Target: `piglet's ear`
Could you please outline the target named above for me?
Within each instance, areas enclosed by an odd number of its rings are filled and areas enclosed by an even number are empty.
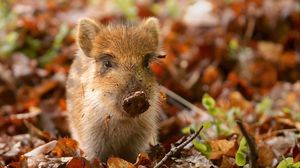
[[[153,17],[150,17],[146,19],[142,24],[142,28],[146,31],[150,33],[153,37],[154,38],[158,41],[159,33],[159,22],[157,18]]]
[[[94,21],[90,19],[82,19],[79,21],[78,28],[78,34],[77,41],[79,46],[82,50],[86,56],[89,56],[92,48],[93,41],[97,34],[100,30],[100,26]]]

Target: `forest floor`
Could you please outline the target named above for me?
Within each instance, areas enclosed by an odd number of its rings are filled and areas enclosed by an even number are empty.
[[[232,0],[216,1],[201,0],[197,1],[172,0],[152,1],[127,1],[117,0],[111,1],[75,0],[71,3],[66,0],[2,0],[0,4],[0,168],[5,167],[111,167],[220,167],[225,168],[244,167],[277,167],[281,168],[300,167],[300,2],[296,0],[275,1],[271,0],[256,0],[236,1]],[[65,83],[69,69],[77,48],[75,41],[77,20],[83,17],[90,17],[104,24],[113,21],[129,20],[135,23],[148,16],[155,16],[160,20],[162,48],[168,56],[159,63],[150,65],[161,86],[161,108],[159,126],[159,139],[160,145],[152,146],[150,150],[138,156],[136,163],[131,163],[116,157],[111,157],[106,164],[96,159],[92,162],[86,160],[76,141],[71,138],[66,119],[67,115],[65,91]]]

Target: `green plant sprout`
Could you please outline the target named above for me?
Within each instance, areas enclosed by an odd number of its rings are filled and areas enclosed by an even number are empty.
[[[239,166],[245,166],[247,162],[247,154],[249,153],[249,149],[246,139],[243,137],[240,142],[239,147],[236,153],[235,158],[235,163]]]
[[[59,50],[60,49],[63,42],[63,41],[68,34],[69,32],[69,26],[68,28],[67,24],[62,24],[60,27],[59,31],[55,37],[52,47],[47,53],[40,58],[40,60],[39,60],[42,65],[44,65],[51,62],[58,54]]]
[[[265,114],[270,114],[270,110],[271,110],[273,104],[272,100],[268,97],[264,97],[266,98],[262,99],[262,101],[256,105],[255,110],[260,113]]]
[[[289,158],[284,158],[278,165],[276,168],[299,168],[300,166],[300,162],[294,163],[293,158],[291,157],[287,157]]]

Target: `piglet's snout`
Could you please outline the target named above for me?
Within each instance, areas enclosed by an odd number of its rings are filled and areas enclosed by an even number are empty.
[[[131,116],[133,117],[145,112],[146,111],[147,111],[150,105],[149,106],[149,101],[148,101],[144,92],[145,91],[135,91],[130,93],[123,99],[122,106],[123,110]]]

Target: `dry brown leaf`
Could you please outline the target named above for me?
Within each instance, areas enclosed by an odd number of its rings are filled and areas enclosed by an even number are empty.
[[[212,65],[210,65],[204,70],[203,74],[202,81],[203,84],[207,84],[209,85],[213,83],[219,78],[220,78],[220,73],[217,67]]]
[[[32,135],[32,136],[36,136],[41,139],[47,142],[49,142],[51,140],[51,136],[48,132],[42,131],[38,128],[34,126],[34,125],[29,122],[25,120],[24,119],[24,123],[26,127],[27,127],[29,131]]]
[[[294,157],[294,162],[299,162],[300,160],[300,152],[299,147],[300,146],[296,145],[292,148],[291,152],[292,150],[293,159]]]
[[[267,140],[265,140],[265,144],[266,143],[271,147],[268,149],[272,149],[276,155],[276,156],[280,156],[285,154],[290,149],[295,146],[295,140],[294,133],[292,133],[286,132],[286,135],[284,136],[278,136],[271,138]]]
[[[249,70],[251,74],[249,79],[253,85],[262,87],[269,88],[273,86],[277,82],[278,78],[278,73],[275,66],[272,63],[265,60],[254,60],[256,61],[249,65]]]
[[[140,153],[137,158],[136,162],[134,164],[135,167],[139,167],[140,165],[144,166],[152,164],[151,163],[151,161],[147,153]]]
[[[75,157],[67,163],[66,168],[91,168],[91,165],[90,164],[85,158],[81,157]]]
[[[270,150],[271,147],[267,144],[263,142],[257,145],[258,153],[258,157],[259,155],[258,161],[257,161],[259,166],[262,167],[271,167],[273,163],[274,159],[276,159],[276,157],[272,150]]]
[[[249,102],[249,101],[245,99],[241,93],[237,91],[234,91],[229,95],[229,99],[231,107],[238,107],[242,109],[250,109],[252,105],[251,106],[251,102]]]
[[[283,69],[290,68],[294,68],[297,64],[297,57],[296,52],[284,52],[286,53],[282,53],[282,54],[279,58],[279,66]]]
[[[19,162],[13,162],[7,165],[9,166],[6,167],[13,168],[21,168],[21,166]]]
[[[53,80],[46,80],[42,82],[41,85],[40,85],[37,87],[35,89],[38,97],[41,96],[46,93],[52,89],[54,89],[58,84],[58,82]]]
[[[59,157],[74,156],[80,156],[82,152],[81,151],[78,146],[78,142],[70,138],[61,138],[63,139],[59,139],[57,143],[55,148],[53,149],[52,154]]]
[[[173,163],[170,165],[165,164],[167,165],[164,167],[181,168],[214,168],[218,167],[216,166],[200,152],[196,151],[198,150],[191,149],[191,150],[181,152],[181,157],[179,158],[175,158],[177,157],[171,158],[171,159]]]
[[[299,123],[293,121],[292,119],[288,118],[281,117],[277,117],[276,120],[279,124],[280,122],[280,125],[288,127],[294,127],[299,130],[300,130]]]
[[[232,141],[229,141],[224,139],[222,140],[215,140],[209,141],[209,145],[210,144],[212,148],[212,152],[210,153],[209,158],[213,160],[218,159],[219,159],[224,155],[231,156],[235,156],[236,150],[237,152],[237,147],[236,142]]]
[[[235,160],[234,158],[225,156],[223,154],[221,163],[220,168],[235,168],[236,167]]]
[[[127,161],[117,157],[110,157],[107,162],[108,168],[135,168],[134,164],[131,163]]]
[[[24,167],[29,168],[46,167],[56,168],[64,165],[72,159],[72,157],[64,157],[54,158],[50,158],[47,156],[42,155],[39,155],[35,156],[26,158],[22,158],[20,159],[20,163],[22,168]]]
[[[25,157],[33,157],[41,154],[45,154],[49,152],[54,149],[57,143],[57,142],[58,141],[55,140],[51,141],[34,149],[29,152],[24,154]]]
[[[258,45],[258,50],[261,54],[266,60],[269,60],[273,62],[277,62],[280,57],[280,56],[282,52],[283,48],[282,44],[275,43],[271,42],[263,41],[259,41],[257,45]]]

